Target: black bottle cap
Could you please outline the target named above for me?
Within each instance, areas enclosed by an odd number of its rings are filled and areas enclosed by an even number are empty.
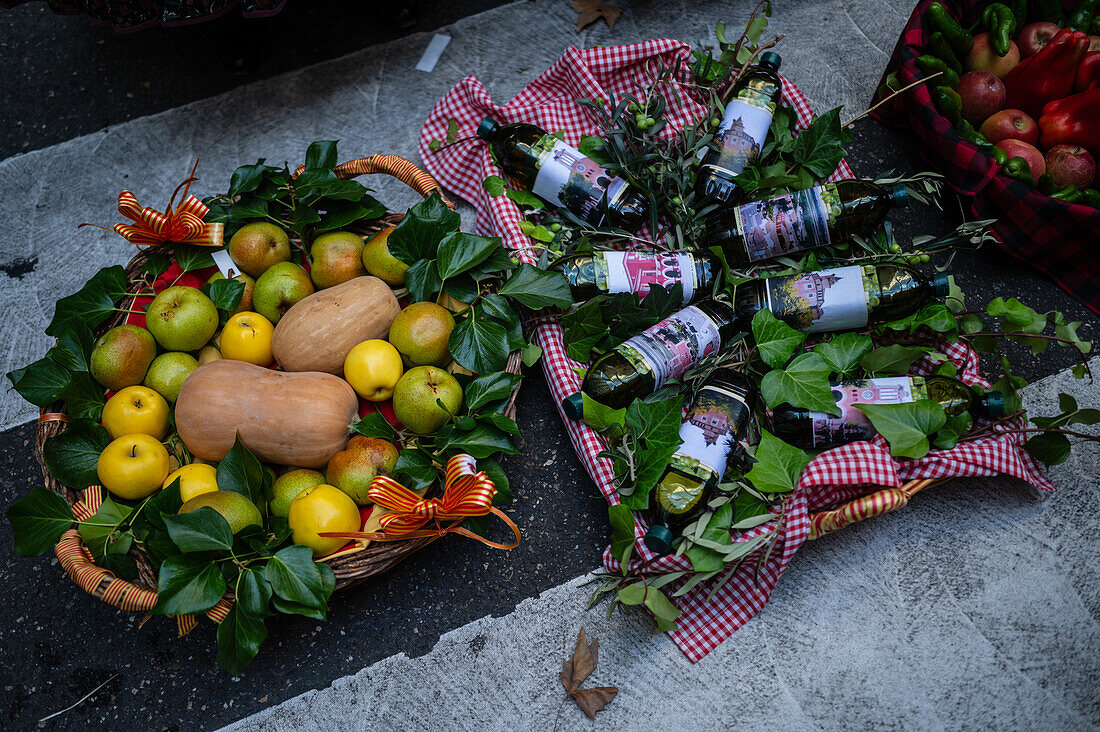
[[[934,296],[941,299],[948,297],[950,293],[950,275],[943,273],[935,273],[932,278],[932,285]]]
[[[476,132],[477,136],[487,140],[499,129],[499,125],[496,121],[489,117],[485,117],[479,124]]]
[[[1003,393],[996,390],[985,393],[980,399],[980,404],[986,416],[995,419],[1005,416],[1005,402]]]
[[[662,555],[667,554],[671,551],[675,536],[669,528],[660,524],[655,524],[648,529],[644,539],[645,544],[651,551]]]
[[[781,58],[779,54],[772,52],[764,52],[760,58],[760,64],[771,68],[774,70],[778,70],[781,64]]]
[[[907,187],[899,184],[892,187],[890,193],[890,197],[894,205],[900,207],[909,207],[910,198]]]
[[[581,420],[583,416],[583,396],[581,392],[577,392],[567,397],[562,400],[562,405],[564,413],[571,419],[576,420]]]

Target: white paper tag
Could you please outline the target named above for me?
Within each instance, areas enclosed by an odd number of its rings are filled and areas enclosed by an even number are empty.
[[[223,249],[213,252],[211,256],[223,276],[227,279],[231,279],[241,273],[239,269],[232,260],[227,251]]]
[[[435,34],[415,68],[420,71],[427,72],[431,72],[436,65],[442,53],[451,40],[449,36],[441,34]]]

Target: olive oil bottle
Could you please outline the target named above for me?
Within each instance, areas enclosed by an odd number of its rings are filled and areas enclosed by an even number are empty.
[[[668,380],[680,377],[699,360],[716,352],[739,332],[734,309],[719,301],[707,299],[683,309],[626,341],[594,361],[587,371],[581,391],[598,402],[614,409],[627,407],[634,399],[653,393]],[[581,419],[583,415],[583,396],[580,391],[563,399],[563,412],[572,419]]]
[[[566,209],[594,226],[605,226],[633,230],[640,223],[648,208],[645,195],[622,179],[612,175],[590,158],[534,125],[520,123],[501,125],[486,116],[478,126],[477,135],[488,142],[495,160],[515,184],[530,191],[548,203]]]
[[[772,198],[714,210],[705,220],[709,244],[723,247],[730,266],[739,267],[783,256],[797,255],[804,251],[842,242],[854,235],[869,237],[884,221],[892,206],[908,206],[909,197],[905,185],[896,185],[888,189],[869,180],[844,180],[824,184]]]
[[[688,305],[695,299],[709,294],[718,266],[713,257],[707,253],[689,251],[667,252],[597,251],[570,255],[555,262],[550,268],[565,275],[575,302],[584,302],[604,293],[633,292],[643,299],[653,287],[669,288],[677,284],[681,284],[684,306]]]
[[[877,433],[867,417],[856,405],[865,404],[899,404],[928,399],[938,402],[950,418],[968,411],[972,417],[984,416],[996,419],[1004,415],[1004,398],[1000,391],[991,391],[979,396],[958,379],[941,376],[920,377],[902,376],[851,380],[830,383],[833,395],[842,412],[840,416],[782,405],[774,410],[772,417],[774,433],[783,440],[802,449],[825,449],[839,445],[873,438]]]
[[[950,282],[947,274],[937,272],[930,279],[911,267],[898,264],[856,265],[755,280],[737,285],[736,308],[745,330],[757,311],[765,309],[794,328],[807,332],[823,332],[845,330],[906,317],[937,299],[943,299],[949,294]]]
[[[645,536],[646,547],[657,553],[666,554],[671,550],[679,530],[703,510],[724,474],[730,453],[745,434],[756,396],[756,388],[751,380],[736,370],[723,368],[715,370],[693,399],[679,432],[681,444],[670,460],[669,466],[650,495],[651,525]]]
[[[747,167],[756,162],[764,145],[782,89],[782,81],[777,73],[781,62],[780,55],[767,51],[761,57],[759,64],[747,70],[737,82],[726,105],[723,118],[717,130],[713,145],[702,160],[696,186],[697,193],[706,200],[731,204],[740,197],[740,189],[732,180]]]

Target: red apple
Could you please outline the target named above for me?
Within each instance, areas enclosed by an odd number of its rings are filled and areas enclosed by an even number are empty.
[[[1060,188],[1070,185],[1075,186],[1079,189],[1087,189],[1095,177],[1096,169],[1096,164],[1092,155],[1086,150],[1080,146],[1067,144],[1059,144],[1052,147],[1046,154],[1046,165],[1056,187]]]
[[[1034,146],[1016,139],[1004,139],[995,144],[1007,154],[1008,158],[1019,157],[1023,158],[1027,161],[1033,178],[1037,179],[1046,172],[1046,164],[1042,153]]]
[[[1050,22],[1035,22],[1023,27],[1017,35],[1015,41],[1020,51],[1021,57],[1027,57],[1037,53],[1062,29],[1057,25]]]
[[[1035,120],[1019,109],[1006,109],[995,113],[982,123],[979,132],[991,142],[997,145],[1001,140],[1014,139],[1033,145],[1038,143],[1040,130]]]
[[[1015,42],[1009,41],[1009,52],[1004,57],[1000,56],[993,50],[988,33],[982,33],[974,37],[974,42],[964,61],[964,67],[966,71],[982,70],[990,72],[1002,80],[1020,61],[1020,51]]]
[[[962,103],[962,117],[976,126],[996,112],[1003,108],[1007,91],[1002,81],[993,74],[987,71],[971,71],[963,74],[960,78],[958,89]]]

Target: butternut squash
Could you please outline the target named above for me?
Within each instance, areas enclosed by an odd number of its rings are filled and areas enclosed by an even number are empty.
[[[334,454],[343,449],[349,436],[349,425],[357,421],[358,401],[354,390],[342,379],[327,373],[307,372],[295,373],[275,371],[236,360],[216,360],[203,365],[190,374],[181,388],[175,406],[176,427],[181,439],[195,457],[211,461],[223,459],[233,446],[236,435],[261,461],[311,468],[323,468]]]
[[[386,338],[391,324],[402,308],[387,284],[377,277],[362,276],[312,294],[292,306],[280,320],[275,329],[272,342],[273,355],[282,369],[292,372],[317,371],[341,375],[345,358],[354,346],[365,340]]]

